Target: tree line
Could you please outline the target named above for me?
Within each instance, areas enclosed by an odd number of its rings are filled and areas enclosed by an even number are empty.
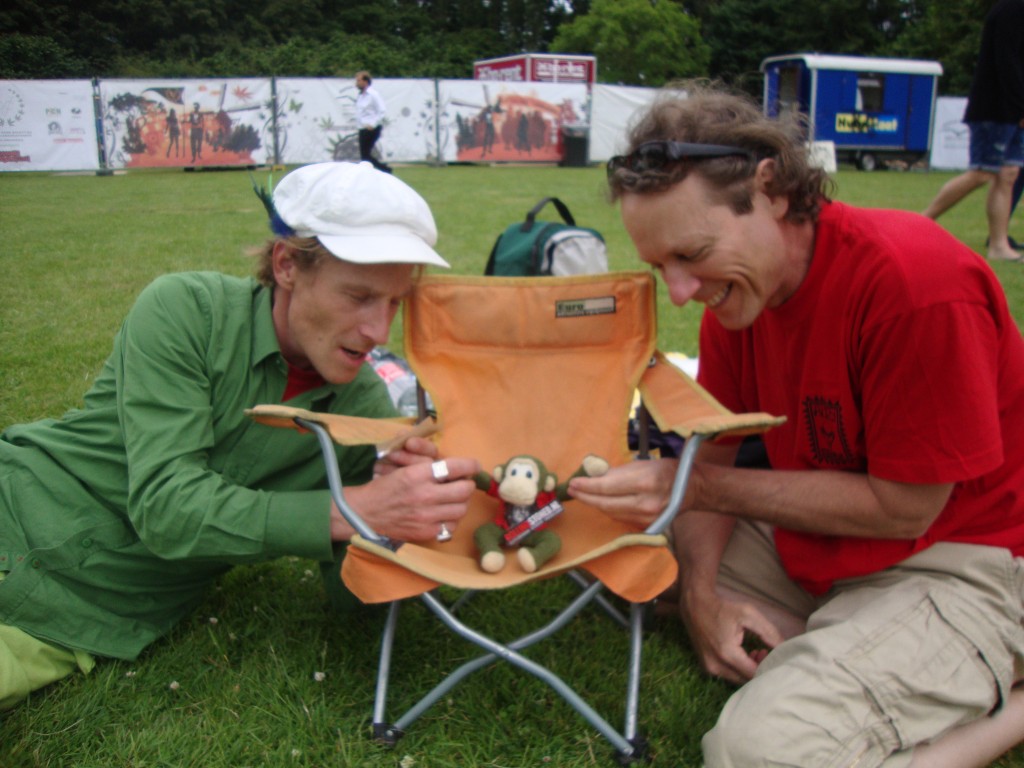
[[[941,93],[966,94],[974,68],[983,18],[994,0],[7,0],[0,12],[0,79],[149,77],[348,76],[363,68],[383,77],[471,78],[474,60],[525,52],[555,52],[597,55],[600,82],[658,86],[678,77],[712,77],[759,92],[759,63],[768,56],[800,51],[934,59],[944,64]]]

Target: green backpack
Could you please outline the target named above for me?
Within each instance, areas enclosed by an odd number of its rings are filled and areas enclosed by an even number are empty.
[[[590,228],[576,226],[575,220],[563,202],[556,198],[545,197],[531,209],[523,222],[510,225],[497,239],[488,259],[484,274],[496,276],[558,276],[606,272],[608,268],[606,244],[600,233]],[[563,221],[559,222],[536,221],[537,214],[549,202],[553,204]]]

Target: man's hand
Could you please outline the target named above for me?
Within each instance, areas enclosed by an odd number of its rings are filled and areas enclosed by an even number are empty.
[[[678,464],[677,460],[635,461],[611,469],[603,476],[573,478],[567,487],[571,496],[598,509],[606,514],[623,522],[641,528],[646,528],[660,515],[669,499]]]
[[[704,592],[699,594],[689,593],[680,604],[680,612],[702,665],[709,674],[740,685],[752,678],[758,666],[771,650],[786,638],[756,605],[740,598],[724,598],[720,595]],[[794,626],[791,634],[795,634],[800,627]]]
[[[444,460],[447,475],[440,479],[433,465],[438,459],[437,447],[425,438],[413,437],[399,449],[391,452],[374,466],[374,477],[368,484],[345,489],[345,499],[371,528],[382,535],[401,541],[427,541],[437,538],[443,523],[449,532],[453,532],[466,512],[468,500],[476,489],[472,476],[481,469],[476,459],[452,457]],[[332,540],[348,540],[354,532],[332,502]]]
[[[408,466],[418,463],[432,462],[438,458],[439,454],[436,444],[424,437],[410,437],[403,445],[390,451],[382,458],[378,459],[374,466],[374,477],[386,475],[401,467]]]

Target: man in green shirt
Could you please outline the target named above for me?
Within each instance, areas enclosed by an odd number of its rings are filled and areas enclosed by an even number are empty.
[[[208,585],[233,566],[288,555],[319,559],[332,597],[342,593],[336,561],[352,531],[331,500],[317,442],[292,430],[272,430],[248,420],[244,410],[257,404],[287,401],[297,407],[368,418],[395,415],[385,385],[363,361],[372,348],[387,341],[391,322],[424,265],[449,266],[433,249],[437,230],[426,202],[403,182],[366,164],[320,163],[295,170],[280,182],[267,205],[275,235],[263,249],[257,281],[208,272],[161,276],[141,293],[114,341],[114,348],[83,405],[60,418],[10,427],[0,435],[0,709],[12,706],[32,690],[94,663],[93,655],[132,659],[196,607]],[[372,448],[338,448],[348,503],[378,532],[399,540],[424,540],[456,527],[473,489],[474,459],[447,458],[448,482],[437,482],[430,465],[437,451],[427,440],[414,438],[379,462]]]

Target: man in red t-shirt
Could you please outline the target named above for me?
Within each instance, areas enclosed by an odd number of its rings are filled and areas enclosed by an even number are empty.
[[[1024,393],[1024,344],[997,279],[983,260],[930,221],[916,214],[856,208],[827,200],[828,177],[808,164],[798,124],[770,121],[746,98],[700,87],[659,99],[629,133],[629,153],[609,161],[609,185],[640,258],[662,274],[672,303],[703,302],[699,381],[726,406],[736,411],[764,411],[787,416],[787,422],[764,436],[771,469],[736,468],[737,442],[703,445],[673,533],[681,566],[678,608],[708,672],[741,685],[703,742],[705,765],[945,765],[983,765],[1020,740],[1024,726],[1024,655]],[[571,495],[618,517],[646,523],[667,504],[676,462],[667,460],[620,467],[604,477],[573,480]]]

